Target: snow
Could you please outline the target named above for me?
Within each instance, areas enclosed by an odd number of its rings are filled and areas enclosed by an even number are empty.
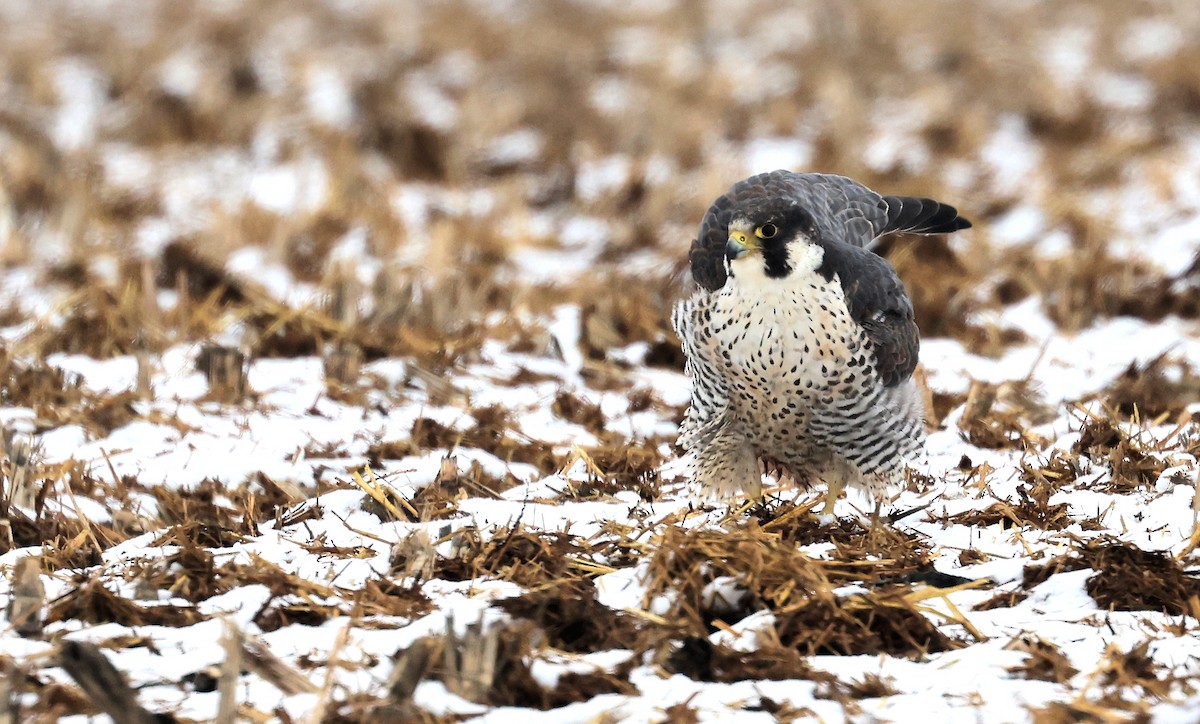
[[[57,145],[67,150],[78,149],[91,144],[95,136],[107,90],[103,77],[82,59],[71,59],[60,62],[55,69],[54,85],[60,100],[60,109],[52,130],[53,137]]]
[[[335,128],[349,128],[354,119],[354,105],[350,89],[341,75],[334,67],[318,66],[310,69],[308,76],[308,91],[306,99],[310,114],[320,122]]]
[[[576,174],[575,183],[576,192],[585,200],[593,201],[605,194],[618,189],[629,181],[632,168],[632,161],[628,156],[614,155],[581,163]]]
[[[187,352],[174,350],[175,365],[155,369],[154,389],[176,396],[151,405],[176,408],[187,429],[139,420],[89,442],[78,428],[64,427],[41,434],[42,453],[47,463],[81,458],[150,484],[187,488],[207,479],[239,482],[259,473],[312,487],[319,462],[297,454],[305,445],[341,446],[346,452],[340,463],[353,466],[365,450],[362,440],[403,433],[418,414],[460,423],[464,413],[413,399],[382,415],[322,399],[318,416],[308,412],[324,387],[318,359],[257,360],[250,368],[250,385],[262,395],[265,411],[195,402],[194,372],[179,363]],[[989,640],[917,662],[891,657],[812,657],[813,666],[847,681],[880,675],[900,694],[858,702],[865,716],[894,721],[919,717],[950,721],[1023,719],[1028,708],[1061,699],[1064,689],[1056,684],[1011,678],[1006,669],[1020,664],[1025,655],[1004,648],[1007,642],[1030,631],[1058,646],[1086,678],[1111,643],[1127,648],[1144,639],[1146,615],[1120,612],[1103,614],[1108,626],[1095,624],[1099,609],[1083,587],[1093,570],[1054,574],[1013,608],[974,613],[969,607],[994,592],[964,591],[949,596]],[[1069,337],[1048,331],[1047,338],[991,361],[966,353],[956,341],[930,339],[923,357],[934,389],[961,391],[967,378],[1001,380],[1028,372],[1052,400],[1071,400],[1096,389],[1131,363],[1168,350],[1200,363],[1200,332],[1192,322],[1113,319]],[[633,696],[605,695],[549,713],[484,708],[448,694],[439,682],[423,682],[414,700],[429,711],[483,714],[480,720],[586,721],[604,713],[630,721],[656,721],[667,707],[685,701],[710,721],[737,714],[739,721],[772,720],[768,714],[739,711],[764,696],[835,720],[844,714],[838,703],[815,697],[810,681],[770,681],[711,684],[668,675],[637,662],[629,678],[639,692]],[[321,496],[322,518],[283,529],[265,521],[259,534],[220,552],[223,560],[253,561],[255,555],[308,580],[349,589],[387,571],[388,542],[402,539],[414,524],[386,523],[360,510],[361,492],[346,489]],[[1062,532],[1016,531],[934,523],[928,515],[976,508],[988,502],[950,480],[938,485],[935,508],[897,525],[929,539],[944,571],[970,578],[992,578],[1001,588],[1020,579],[1027,545],[1049,556],[1069,548]],[[505,464],[479,451],[460,449],[455,454],[460,470],[476,459],[495,474],[509,472],[528,482],[497,500],[469,498],[458,503],[464,517],[449,524],[503,529],[519,520],[528,529],[602,536],[605,522],[628,522],[629,498],[606,502],[538,502],[584,474],[578,466],[539,482],[531,469]],[[1087,516],[1108,508],[1105,519],[1145,549],[1177,549],[1191,532],[1194,461],[1179,460],[1156,491],[1126,496],[1063,489],[1051,502],[1068,502],[1072,515]],[[162,655],[131,649],[110,652],[114,660],[143,691],[144,702],[177,709],[181,716],[210,717],[216,705],[213,695],[191,695],[161,681],[164,669],[195,670],[220,662],[221,620],[215,618],[184,628],[144,628]],[[478,581],[456,584],[431,580],[423,586],[438,610],[385,631],[352,632],[342,655],[348,661],[385,660],[415,638],[472,622],[504,620],[489,602],[521,592],[513,583]],[[520,427],[531,437],[567,445],[589,443],[590,435],[547,414],[547,393],[491,388],[492,397],[521,410]],[[931,469],[944,470],[966,453],[978,464],[990,456],[997,471],[988,488],[999,498],[1013,494],[1015,455],[975,450],[947,430],[930,438]],[[667,599],[646,600],[644,565],[597,576],[597,599],[613,609],[667,613]],[[133,388],[137,366],[131,357],[100,361],[63,354],[47,361],[80,375],[88,389],[109,392]],[[336,618],[317,627],[292,624],[262,637],[284,659],[329,651],[346,624]],[[590,398],[581,376],[578,309],[563,305],[548,325],[566,361],[541,361]],[[551,687],[563,673],[608,670],[629,658],[629,652],[607,651],[573,657],[550,651],[530,662],[535,679]],[[255,630],[254,616],[272,596],[264,587],[250,585],[202,601],[200,611],[229,618],[245,630]],[[106,550],[103,565],[92,574],[111,576],[131,561],[168,555],[170,548],[152,548],[152,533]],[[434,479],[441,454],[385,462],[377,474],[398,473],[391,484],[411,488]],[[753,649],[756,633],[770,627],[769,612],[746,618],[713,640]],[[303,713],[312,695],[285,696],[258,681],[248,685],[258,704]],[[1194,639],[1162,638],[1155,659],[1188,667],[1200,652]],[[364,546],[373,556],[362,560],[324,560],[298,545],[319,538],[325,545]],[[686,398],[687,380],[676,372],[646,371],[657,394],[679,402]],[[691,499],[685,484],[654,505],[648,531]],[[389,672],[386,664],[338,676],[351,690],[374,687]],[[16,658],[40,654],[46,645],[3,636],[0,649]],[[69,623],[72,638],[100,641],[125,631],[115,624],[80,629]],[[738,597],[736,579],[714,580],[705,595],[726,600]],[[966,548],[985,551],[993,560],[968,566],[956,565],[957,552]],[[490,385],[490,363],[460,381],[482,391]],[[525,365],[494,345],[487,353],[501,368]],[[81,505],[77,512],[99,522],[109,517],[103,506]],[[394,380],[402,373],[391,363],[376,363],[369,368]],[[1036,328],[1035,306],[1009,310]],[[712,525],[717,519],[699,514],[689,525]],[[0,559],[5,567],[29,551],[15,551]],[[819,558],[829,547],[818,544],[806,550]],[[898,506],[921,501],[907,492]],[[1180,700],[1166,720],[1187,709]]]
[[[159,69],[160,83],[167,92],[175,96],[186,97],[190,96],[197,92],[202,82],[203,76],[203,59],[198,57],[193,49],[185,48],[168,57],[161,65]]]
[[[44,500],[45,512],[102,524],[132,513],[158,527],[105,549],[96,564],[42,575],[50,602],[93,580],[143,605],[185,604],[178,590],[139,591],[138,566],[165,563],[180,547],[156,544],[163,533],[153,489],[195,491],[214,482],[258,493],[262,477],[296,490],[314,514],[298,524],[275,518],[257,521],[257,532],[210,551],[218,564],[269,565],[314,586],[308,603],[335,607],[341,614],[317,625],[291,623],[269,632],[255,622],[260,610],[282,598],[260,583],[221,592],[195,604],[210,619],[182,627],[56,622],[41,641],[0,632],[0,654],[34,667],[46,681],[66,681],[63,671],[44,664],[57,638],[107,643],[118,637],[145,636],[155,646],[118,646],[105,651],[150,706],[203,721],[215,716],[219,695],[188,691],[180,677],[221,662],[225,621],[259,638],[290,665],[325,660],[344,634],[343,665],[300,670],[319,687],[327,675],[339,692],[381,694],[397,653],[420,637],[511,621],[494,603],[527,592],[507,579],[417,580],[392,568],[392,547],[417,532],[428,533],[439,556],[453,555],[462,530],[490,538],[513,528],[604,542],[620,527],[649,551],[668,529],[721,528],[731,512],[723,503],[706,508],[670,443],[691,388],[682,372],[645,365],[651,346],[645,341],[610,350],[603,363],[621,367],[628,388],[653,391],[655,405],[631,412],[628,389],[602,386],[583,346],[582,306],[558,301],[549,312],[533,313],[518,303],[511,316],[549,336],[544,351],[517,351],[495,338],[443,376],[471,401],[435,402],[407,358],[364,362],[367,402],[351,403],[331,394],[319,358],[253,359],[247,371],[253,399],[235,404],[210,400],[195,341],[174,343],[150,360],[151,399],[130,401],[134,419],[109,429],[47,421],[45,411],[7,404],[0,409],[4,431],[32,441],[41,474],[78,465],[98,480],[132,478],[141,487],[124,510],[64,483]],[[631,663],[631,695],[605,694],[549,712],[483,706],[454,695],[439,680],[419,683],[413,701],[429,714],[475,716],[482,722],[662,721],[669,706],[686,703],[702,721],[775,721],[771,713],[745,709],[767,697],[828,721],[1024,721],[1048,702],[1095,701],[1106,656],[1147,641],[1155,663],[1194,678],[1200,665],[1196,618],[1145,611],[1104,611],[1087,591],[1090,568],[1051,575],[1011,608],[972,609],[998,592],[1021,590],[1024,571],[1102,535],[1183,559],[1190,570],[1200,467],[1178,440],[1197,433],[1196,422],[1123,425],[1168,465],[1153,483],[1133,492],[1106,492],[1109,467],[1073,452],[1084,416],[1103,412],[1091,398],[1130,367],[1166,355],[1200,368],[1200,323],[1187,319],[1106,318],[1074,333],[1061,331],[1034,297],[975,319],[1024,331],[1030,340],[986,358],[953,339],[924,338],[920,357],[932,392],[960,396],[975,382],[1027,380],[1053,410],[1054,418],[1030,431],[1047,441],[1028,451],[978,449],[959,434],[963,405],[951,410],[915,467],[931,478],[891,501],[895,509],[930,507],[894,524],[931,547],[937,571],[992,583],[923,602],[932,613],[959,610],[987,640],[971,641],[960,625],[929,617],[967,647],[922,657],[813,655],[810,664],[847,682],[877,675],[898,693],[857,701],[858,713],[821,694],[813,681],[696,682],[622,649],[575,654],[538,646],[527,662],[535,679],[551,688],[567,673],[606,671]],[[364,290],[392,263],[419,265],[440,249],[433,229],[445,218],[485,221],[510,244],[499,272],[522,284],[569,284],[601,269],[617,230],[606,205],[636,178],[651,187],[675,180],[692,196],[726,169],[807,168],[819,154],[815,126],[784,131],[754,118],[744,142],[721,138],[698,142],[707,168],[691,172],[669,158],[617,149],[574,148],[576,207],[507,210],[514,187],[421,183],[384,173],[389,211],[405,230],[401,240],[377,240],[355,225],[336,241],[327,263],[350,269]],[[66,57],[44,69],[55,104],[45,123],[52,145],[70,155],[93,149],[103,192],[159,202],[117,247],[144,258],[250,205],[288,222],[329,210],[337,183],[332,165],[291,138],[293,119],[264,119],[247,143],[153,152],[106,138],[109,80],[82,58]],[[935,177],[960,195],[951,201],[968,210],[979,185],[1006,210],[979,226],[990,243],[1049,259],[1077,252],[1041,173],[1048,154],[1018,111],[981,122],[982,148],[971,158],[935,159],[921,134],[931,111],[907,98],[880,98],[864,106],[871,133],[858,160],[874,174]],[[710,69],[738,100],[759,103],[792,94],[807,70],[774,54],[812,44],[821,29],[812,23],[780,24],[749,17],[754,44],[738,24],[711,29],[712,47],[684,47],[636,27],[612,34],[601,70],[583,96],[612,117],[639,107],[647,90],[614,68],[668,65],[683,80]],[[1112,224],[1108,252],[1145,261],[1168,278],[1183,276],[1200,248],[1200,135],[1181,127],[1178,158],[1130,161],[1111,187],[1080,201]],[[1115,47],[1131,66],[1092,73],[1102,38],[1084,24],[1048,28],[1043,59],[1056,93],[1085,92],[1121,119],[1147,111],[1157,92],[1142,66],[1169,58],[1188,41],[1179,27],[1160,18],[1133,21]],[[283,96],[300,77],[294,111],[330,132],[356,132],[355,72],[333,56],[296,63],[293,46],[321,30],[302,22],[278,24],[248,58],[267,95]],[[374,461],[374,443],[407,440],[421,417],[464,432],[479,421],[471,407],[502,406],[516,422],[512,435],[553,446],[564,469],[551,473],[465,444]],[[409,497],[436,480],[447,459],[463,475],[476,463],[489,477],[519,481],[493,498],[463,492],[447,520],[397,523],[368,512],[351,476],[366,469],[384,484]],[[413,119],[443,132],[461,131],[468,116],[461,99],[491,68],[465,50],[404,71],[399,99]],[[1066,504],[1070,524],[1062,530],[957,524],[948,517],[1019,499],[1021,467],[1056,453],[1070,457],[1078,479],[1055,488],[1049,504]],[[633,489],[582,501],[569,496],[592,475],[579,451],[609,434],[652,443],[664,456],[661,496],[648,503]],[[9,261],[0,273],[0,296],[21,318],[1,331],[6,353],[23,360],[23,343],[63,317],[62,294],[37,271]],[[312,307],[323,290],[294,278],[275,239],[263,237],[218,257],[224,268],[291,309]],[[671,594],[651,595],[649,556],[594,576],[597,602],[614,610],[660,617],[671,613]],[[76,379],[86,394],[112,396],[137,391],[138,362],[131,354],[102,359],[56,352],[42,361]],[[549,147],[547,131],[501,121],[505,129],[465,155],[498,165],[537,166]],[[433,603],[427,614],[354,616],[354,593],[379,578],[415,587]],[[204,94],[207,58],[182,46],[148,69],[150,81],[182,99]],[[1022,679],[1009,672],[1028,657],[1013,642],[1037,637],[1057,647],[1079,672],[1066,684]],[[243,701],[305,719],[319,702],[316,694],[287,695],[249,673],[238,684]],[[621,259],[624,272],[657,271],[679,261],[695,223],[662,229],[660,246]],[[760,610],[712,634],[709,640],[746,652],[762,645],[775,619]],[[28,234],[33,266],[69,258],[65,231],[38,221],[4,233]],[[1149,703],[1154,721],[1194,721],[1200,694],[1179,684],[1166,700]],[[562,391],[599,405],[606,423],[598,430],[564,420],[551,407]],[[12,596],[16,562],[45,552],[33,545],[0,554],[0,599]],[[740,597],[744,581],[724,575],[708,583],[701,596],[718,608]],[[125,259],[111,252],[88,254],[89,272],[112,280]],[[245,347],[247,330],[232,314],[215,342]],[[519,19],[517,3],[488,5],[498,24]],[[821,540],[800,549],[814,560],[833,557],[835,545]],[[836,510],[844,518],[870,503],[853,493]],[[329,547],[354,548],[361,558],[314,553]],[[670,197],[646,203],[695,206],[703,200]],[[638,12],[667,12],[670,3],[647,0]],[[0,3],[5,18],[20,17],[22,3]],[[809,502],[819,491],[783,491],[782,496]],[[159,290],[166,309],[177,305],[175,290]],[[545,378],[511,384],[520,369]],[[967,550],[983,559],[963,564]]]
[[[1062,86],[1070,88],[1079,86],[1085,83],[1092,64],[1091,59],[1096,41],[1096,32],[1092,27],[1081,25],[1055,26],[1052,31],[1053,39],[1044,45],[1046,66],[1055,78]]]
[[[752,174],[768,172],[780,169],[790,169],[810,167],[813,150],[810,143],[794,138],[763,138],[751,141],[746,150],[747,160],[747,173]]]
[[[431,77],[432,74],[418,71],[409,75],[406,87],[407,101],[416,116],[434,128],[448,130],[454,127],[460,116],[460,111],[453,97]]]
[[[1153,61],[1171,57],[1186,43],[1185,31],[1177,24],[1166,18],[1160,17],[1138,19],[1132,22],[1126,34],[1120,38],[1118,48],[1129,60],[1142,61]]]
[[[323,204],[328,186],[327,172],[320,161],[312,159],[303,164],[287,165],[262,169],[254,173],[250,179],[248,193],[253,202],[266,210],[282,214],[317,209]]]
[[[497,166],[528,164],[537,161],[541,154],[544,144],[544,140],[539,132],[530,128],[524,128],[512,132],[495,139],[484,149],[483,156],[489,164]]]
[[[1020,244],[1032,241],[1044,232],[1047,220],[1041,208],[1031,204],[1023,204],[1015,207],[992,222],[989,229],[991,239],[1005,243]]]
[[[1030,136],[1021,120],[1013,115],[1001,118],[995,131],[980,151],[981,161],[992,169],[995,177],[995,185],[1000,192],[1015,195],[1025,195],[1028,190],[1026,186],[1035,175],[1034,171],[1040,162],[1040,152],[1037,145]]]

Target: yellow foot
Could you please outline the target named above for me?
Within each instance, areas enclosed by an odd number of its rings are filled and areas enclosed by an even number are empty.
[[[833,515],[836,502],[845,486],[843,482],[839,481],[829,481],[827,484],[827,491],[825,505],[822,511],[822,515]]]

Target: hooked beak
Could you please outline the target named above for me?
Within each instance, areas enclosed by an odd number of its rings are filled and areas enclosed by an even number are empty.
[[[750,252],[758,248],[755,238],[745,231],[739,230],[735,230],[730,232],[725,248],[725,255],[729,260],[733,261],[741,258]]]

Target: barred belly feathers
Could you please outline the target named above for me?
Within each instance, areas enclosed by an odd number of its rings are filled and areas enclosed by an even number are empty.
[[[828,484],[827,512],[844,485],[865,490],[878,500],[902,476],[905,463],[920,454],[924,441],[922,397],[913,379],[919,344],[911,303],[892,266],[869,248],[876,239],[891,233],[947,233],[971,226],[951,207],[928,199],[880,196],[845,177],[777,171],[742,180],[710,207],[689,255],[697,291],[676,306],[673,323],[681,340],[693,386],[692,401],[681,429],[680,445],[692,455],[694,478],[709,492],[726,498],[741,490],[752,496],[761,493],[760,463],[767,461],[782,467],[798,484]]]

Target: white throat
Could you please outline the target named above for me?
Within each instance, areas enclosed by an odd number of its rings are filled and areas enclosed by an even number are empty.
[[[760,254],[748,254],[739,259],[727,263],[731,274],[731,283],[738,287],[760,293],[770,290],[783,292],[792,289],[798,284],[806,284],[816,272],[823,260],[824,250],[820,245],[802,241],[789,244],[789,262],[792,268],[791,273],[781,278],[768,277]]]

